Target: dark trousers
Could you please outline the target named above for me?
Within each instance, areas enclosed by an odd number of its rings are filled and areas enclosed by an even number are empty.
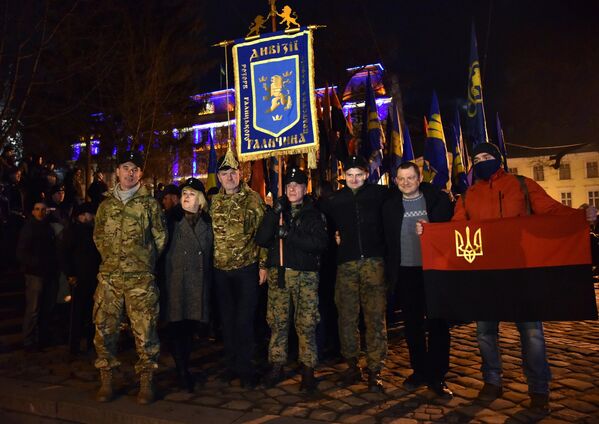
[[[411,366],[414,372],[432,382],[444,380],[449,367],[450,334],[447,321],[442,319],[426,319],[426,303],[422,271],[422,267],[400,267],[399,279],[397,287],[404,316],[406,341],[408,346]]]
[[[95,331],[95,327],[92,320],[92,314],[94,303],[93,297],[97,285],[97,281],[94,277],[92,281],[78,280],[77,284],[72,290],[72,294],[70,318],[70,338],[69,342],[71,352],[76,352],[80,350],[80,343],[82,338],[85,338],[87,351],[92,348]]]
[[[25,346],[44,345],[48,343],[50,339],[50,322],[54,306],[56,302],[57,282],[55,277],[42,277],[29,274],[25,274],[25,286],[26,306],[23,324],[23,342]]]
[[[225,352],[225,361],[227,368],[235,372],[242,378],[250,377],[253,372],[252,360],[254,349],[254,323],[258,298],[258,264],[253,264],[245,267],[229,271],[214,269],[214,283],[220,314]]]
[[[176,364],[177,372],[180,374],[184,374],[188,372],[190,355],[192,351],[193,341],[193,335],[196,329],[197,321],[187,320],[180,320],[182,321],[169,322],[167,327],[169,342],[169,347]]]

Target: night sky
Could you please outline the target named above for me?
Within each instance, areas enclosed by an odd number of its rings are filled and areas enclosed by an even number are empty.
[[[301,25],[320,24],[328,26],[315,32],[316,86],[322,86],[327,82],[344,87],[349,77],[344,68],[381,61],[388,72],[397,74],[401,85],[405,116],[415,139],[421,138],[422,116],[428,113],[432,90],[437,89],[444,121],[448,122],[456,106],[465,104],[471,21],[476,24],[489,136],[495,138],[495,113],[499,113],[507,142],[535,146],[550,146],[583,142],[599,144],[599,76],[599,7],[596,1],[524,1],[520,0],[486,1],[439,0],[435,1],[278,0],[278,11],[287,3],[297,11]],[[267,15],[268,0],[210,2],[204,5],[208,25],[206,38],[210,43],[245,36],[249,25],[257,14]],[[209,53],[215,64],[212,71],[202,77],[199,87],[205,92],[219,88],[219,65],[223,60],[222,49],[214,48]]]

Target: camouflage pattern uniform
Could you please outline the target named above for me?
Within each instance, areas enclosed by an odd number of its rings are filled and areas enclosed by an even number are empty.
[[[287,362],[288,339],[288,333],[292,309],[299,346],[299,353],[298,358],[301,363],[309,367],[313,367],[317,364],[318,358],[315,336],[316,327],[320,319],[318,308],[318,273],[314,271],[298,271],[287,268],[285,272],[285,288],[278,287],[278,276],[277,267],[270,267],[268,277],[268,297],[267,320],[271,330],[271,336],[269,344],[269,363],[283,365]]]
[[[156,328],[159,312],[159,293],[154,280],[154,269],[156,261],[164,248],[167,235],[164,219],[160,206],[145,187],[141,187],[125,205],[113,191],[99,206],[95,220],[94,241],[102,257],[98,278],[98,285],[94,298],[95,302],[93,315],[96,328],[94,342],[98,357],[95,363],[96,369],[109,370],[121,365],[115,357],[124,307],[130,320],[139,359],[135,367],[137,373],[156,369],[160,346]]]
[[[242,268],[257,262],[260,257],[260,267],[264,268],[267,252],[256,245],[254,236],[262,220],[265,210],[265,204],[258,194],[252,190],[247,184],[242,182],[239,191],[232,195],[226,195],[223,189],[213,197],[210,212],[212,218],[214,235],[214,268],[226,271]]]
[[[385,319],[386,309],[386,286],[384,282],[384,262],[382,258],[374,257],[346,262],[338,265],[335,292],[335,299],[339,316],[339,332],[341,348],[341,352],[344,358],[358,358],[360,351],[360,336],[358,328],[360,306],[363,310],[366,329],[367,363],[367,368],[374,371],[383,367],[387,351],[387,335]]]

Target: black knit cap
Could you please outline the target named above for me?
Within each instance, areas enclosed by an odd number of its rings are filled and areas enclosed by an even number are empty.
[[[288,169],[284,177],[284,184],[286,185],[292,182],[295,182],[299,184],[307,184],[308,180],[307,175],[299,168],[294,166]]]
[[[95,214],[96,212],[96,207],[90,202],[84,202],[84,203],[74,206],[73,211],[73,216],[76,217],[82,214],[86,213]]]
[[[195,178],[191,177],[193,178],[188,178],[180,187],[181,192],[186,188],[190,188],[197,191],[202,193],[205,194],[205,189],[204,185],[199,179]]]
[[[483,153],[487,153],[493,156],[496,160],[502,161],[502,156],[498,148],[494,144],[487,142],[483,142],[475,146],[472,152],[473,159],[477,154]]]
[[[59,184],[55,184],[50,190],[50,194],[52,195],[60,191],[65,191],[65,189],[64,185]]]
[[[167,194],[173,194],[179,197],[181,196],[181,189],[177,186],[174,184],[169,184],[165,186],[162,191],[162,194],[166,195]]]
[[[143,168],[144,163],[143,159],[143,155],[138,151],[134,150],[132,151],[127,151],[119,153],[117,159],[117,165],[119,166],[127,162],[131,162],[135,164],[138,168]]]
[[[346,159],[346,160],[343,165],[344,172],[352,168],[359,168],[364,170],[368,172],[369,170],[368,161],[367,163],[366,159],[361,156],[351,156]]]

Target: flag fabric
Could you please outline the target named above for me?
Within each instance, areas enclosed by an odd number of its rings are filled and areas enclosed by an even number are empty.
[[[467,109],[468,121],[468,128],[471,144],[473,147],[482,142],[488,142],[488,137],[484,109],[482,83],[482,78],[478,56],[476,34],[474,24],[472,22],[471,35],[470,58],[469,66],[468,87],[467,99],[468,99]]]
[[[401,125],[399,106],[397,100],[394,99],[390,116],[390,123],[388,117],[388,122],[390,135],[389,140],[389,168],[391,179],[394,180],[396,176],[398,166],[402,163],[404,154],[403,150],[405,141],[404,140]],[[389,184],[395,184],[391,180]]]
[[[348,142],[347,140],[348,153],[351,157],[357,155],[357,143],[355,135],[354,137],[353,126],[350,112],[348,112],[346,116],[347,127],[348,131]]]
[[[403,154],[402,158],[402,162],[413,161],[415,160],[412,144],[408,126],[407,127],[407,123],[403,128],[402,134],[403,136],[403,140],[404,144],[402,150]]]
[[[374,91],[371,84],[370,71],[367,76],[366,87],[366,96],[362,126],[362,138],[360,146],[360,154],[369,161],[369,174],[368,181],[372,183],[377,183],[381,176],[380,168],[382,164],[383,155],[382,150],[384,146],[384,135],[378,113]]]
[[[264,199],[266,195],[266,188],[264,174],[264,162],[263,158],[258,160],[252,161],[251,170],[251,174],[250,185],[251,189],[255,191]]]
[[[209,149],[208,171],[208,175],[205,187],[206,192],[214,187],[220,187],[216,177],[217,171],[217,162],[216,151],[214,147],[213,139],[209,130],[208,134],[209,144],[210,151]]]
[[[578,320],[597,319],[597,312],[591,266],[589,231],[584,211],[574,210],[570,215],[537,215],[480,221],[458,221],[436,224],[425,224],[421,240],[422,256],[428,317],[462,321],[521,321]]]
[[[457,109],[453,125],[451,127],[451,140],[452,162],[452,179],[451,177],[452,185],[452,191],[455,195],[464,193],[467,189],[469,185],[467,179],[467,170],[463,162],[464,154],[462,149],[463,143],[460,122],[459,113]]]
[[[444,189],[448,188],[449,179],[449,169],[447,157],[447,150],[438,100],[436,93],[433,91],[430,113],[427,125],[427,136],[425,145],[423,174],[424,180]]]
[[[332,130],[336,136],[336,144],[334,152],[335,152],[336,159],[342,162],[346,160],[348,156],[348,148],[347,144],[348,140],[348,125],[343,112],[342,106],[336,92],[333,86],[331,90],[330,102],[331,100],[331,122]],[[336,170],[336,164],[332,167]]]
[[[497,145],[503,158],[503,165],[506,172],[510,171],[509,170],[507,162],[507,150],[505,144],[504,136],[500,121],[499,115],[497,112],[496,116],[497,138]]]

